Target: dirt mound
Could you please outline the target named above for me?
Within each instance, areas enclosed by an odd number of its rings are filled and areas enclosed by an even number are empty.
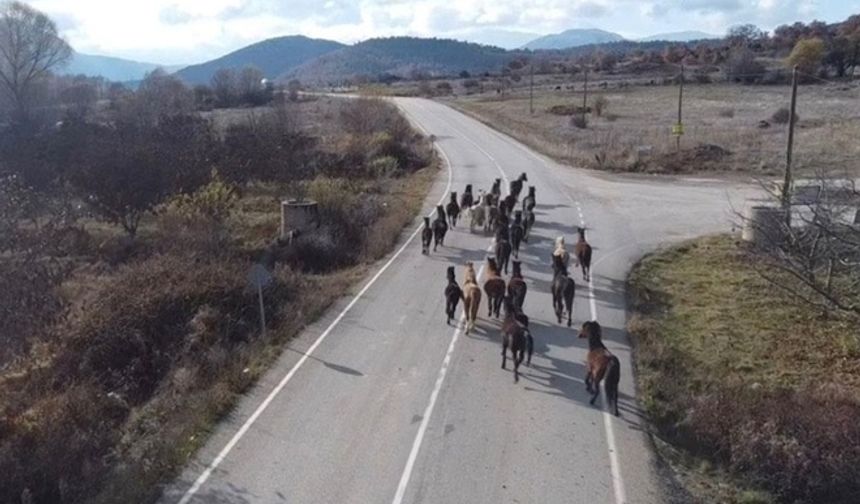
[[[700,144],[693,148],[683,149],[679,152],[672,152],[656,156],[649,165],[652,171],[668,173],[678,173],[720,170],[725,170],[725,163],[732,155],[731,151],[714,144]]]

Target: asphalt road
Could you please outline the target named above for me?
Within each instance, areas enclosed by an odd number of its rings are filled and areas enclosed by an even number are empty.
[[[457,265],[457,278],[462,284],[462,265],[469,260],[482,265],[491,238],[461,226],[449,233],[444,250],[423,257],[414,229],[405,233],[396,252],[380,263],[368,280],[295,339],[273,368],[220,426],[179,479],[164,490],[163,503],[617,503],[661,503],[675,499],[652,453],[635,395],[626,322],[624,279],[632,264],[646,252],[672,241],[732,228],[734,206],[739,208],[754,188],[723,181],[612,176],[561,166],[444,105],[420,99],[398,99],[398,103],[415,123],[435,137],[446,167],[424,205],[427,214],[450,189],[461,192],[467,183],[487,190],[495,177],[510,179],[525,171],[537,189],[537,221],[532,238],[521,254],[529,290],[525,306],[536,342],[533,361],[514,385],[512,371],[500,369],[499,322],[487,319],[483,305],[477,331],[469,335],[445,323],[443,296],[446,266]],[[578,226],[585,225],[594,251],[592,284],[583,281],[578,269],[573,271],[577,284],[573,330],[556,323],[550,302],[550,256],[555,237],[563,234],[570,245]],[[583,381],[586,344],[576,338],[579,324],[598,318],[608,347],[621,359],[620,419],[589,403]]]

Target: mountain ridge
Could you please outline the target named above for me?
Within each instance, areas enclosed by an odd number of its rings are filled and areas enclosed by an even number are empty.
[[[219,69],[226,68],[237,70],[247,66],[254,66],[260,69],[266,78],[274,79],[295,67],[333,51],[348,47],[338,42],[322,39],[316,39],[298,35],[290,35],[267,39],[241,48],[219,57],[202,63],[186,67],[175,74],[183,80],[190,84],[208,84],[213,76]]]

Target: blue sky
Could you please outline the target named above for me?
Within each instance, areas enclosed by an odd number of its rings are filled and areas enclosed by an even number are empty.
[[[693,30],[722,35],[731,26],[742,23],[752,23],[769,30],[781,24],[818,19],[833,23],[860,12],[860,0],[459,0],[444,0],[31,0],[31,4],[54,18],[64,36],[79,51],[168,64],[192,63],[207,60],[263,39],[282,35],[299,34],[350,43],[371,37],[397,35],[452,37],[510,46],[521,43],[532,34],[547,34],[570,28],[599,28],[619,33],[632,39],[658,33]]]

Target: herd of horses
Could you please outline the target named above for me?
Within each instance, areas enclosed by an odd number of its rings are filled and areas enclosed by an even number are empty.
[[[517,207],[524,183],[528,181],[527,174],[523,173],[510,183],[508,195],[503,198],[501,194],[501,179],[495,179],[489,192],[480,191],[476,198],[470,183],[458,201],[457,192],[452,192],[447,205],[437,205],[435,220],[425,217],[422,232],[422,254],[429,254],[444,246],[445,237],[449,230],[456,227],[461,218],[468,219],[470,232],[478,228],[493,236],[493,253],[486,258],[486,277],[481,290],[473,262],[466,262],[464,269],[464,283],[461,288],[456,279],[455,265],[447,267],[447,284],[444,291],[447,324],[454,320],[459,302],[464,304],[465,333],[469,334],[475,328],[483,295],[486,295],[487,317],[499,319],[501,315],[502,369],[506,369],[508,350],[512,358],[515,382],[519,381],[519,367],[524,360],[530,367],[534,346],[534,338],[529,328],[529,319],[523,308],[528,289],[519,257],[521,247],[528,242],[535,223],[536,193],[534,186],[529,186],[527,195],[522,199],[521,208]],[[618,385],[620,377],[620,361],[602,344],[602,329],[598,321],[587,321],[581,327],[579,338],[588,339],[587,373],[585,383],[593,404],[598,396],[601,382],[605,382],[607,401],[618,416]],[[567,251],[563,236],[558,236],[551,257],[553,276],[551,287],[553,309],[559,324],[573,325],[573,304],[577,285],[568,272],[572,255]],[[592,248],[586,239],[585,229],[580,227],[574,249],[575,267],[581,267],[584,282],[590,281]],[[511,272],[507,283],[504,278],[510,268]]]

